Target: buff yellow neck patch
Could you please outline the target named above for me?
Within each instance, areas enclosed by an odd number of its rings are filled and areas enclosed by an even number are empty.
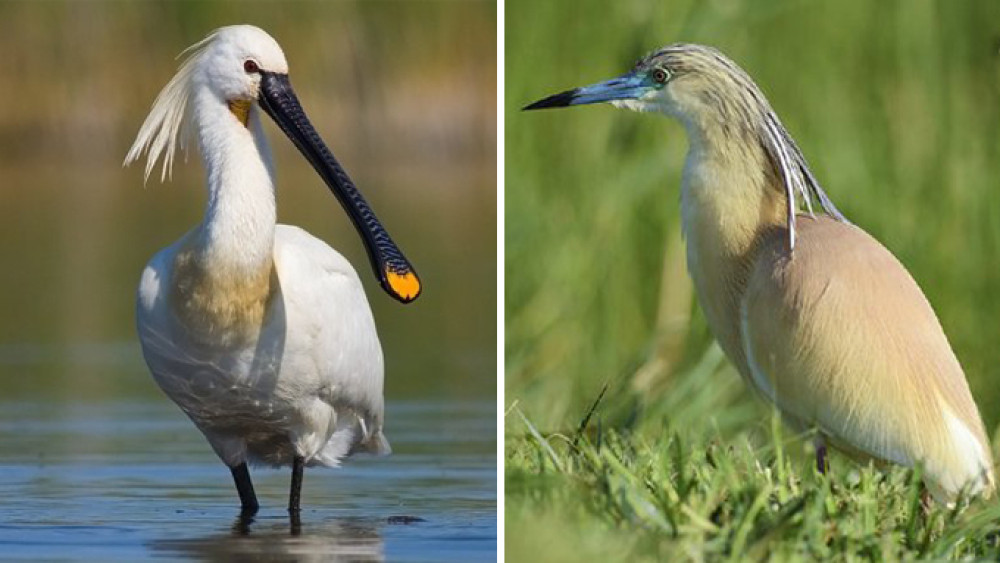
[[[247,100],[229,100],[228,105],[229,109],[234,116],[246,127],[248,127],[249,112],[251,105],[251,101]]]

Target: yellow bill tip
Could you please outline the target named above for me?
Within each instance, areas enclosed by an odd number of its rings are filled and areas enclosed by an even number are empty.
[[[394,295],[400,300],[404,302],[410,302],[417,298],[420,293],[421,287],[420,281],[413,271],[401,273],[394,272],[387,269],[385,277],[389,288]]]

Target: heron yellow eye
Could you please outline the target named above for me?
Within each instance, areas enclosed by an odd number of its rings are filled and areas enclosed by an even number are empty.
[[[661,68],[656,68],[658,69],[654,69],[651,75],[654,81],[659,84],[665,84],[669,77],[669,73],[665,70]]]
[[[246,73],[254,73],[259,72],[260,69],[257,63],[253,60],[247,60],[245,61],[243,66]]]

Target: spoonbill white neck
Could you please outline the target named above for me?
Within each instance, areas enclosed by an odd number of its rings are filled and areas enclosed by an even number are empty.
[[[257,107],[251,104],[246,105],[245,122],[230,107],[243,101],[221,100],[209,87],[196,85],[191,102],[200,153],[205,169],[208,196],[205,216],[198,230],[198,244],[205,263],[237,276],[253,276],[266,275],[271,265],[276,214],[274,173],[270,152]]]

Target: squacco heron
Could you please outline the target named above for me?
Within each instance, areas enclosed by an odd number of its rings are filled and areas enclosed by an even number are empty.
[[[690,274],[709,325],[722,348],[749,386],[776,406],[793,428],[817,430],[817,467],[824,472],[826,442],[853,457],[910,466],[921,464],[927,489],[939,500],[950,501],[964,488],[968,493],[989,495],[994,487],[989,443],[961,367],[930,304],[902,264],[874,238],[845,219],[823,191],[803,155],[755,83],[743,70],[713,47],[675,43],[640,60],[630,72],[610,80],[556,94],[525,107],[532,109],[610,102],[616,107],[667,114],[681,120],[690,138],[681,187],[681,212]],[[813,198],[824,213],[812,213]],[[803,201],[809,212],[798,214]]]

